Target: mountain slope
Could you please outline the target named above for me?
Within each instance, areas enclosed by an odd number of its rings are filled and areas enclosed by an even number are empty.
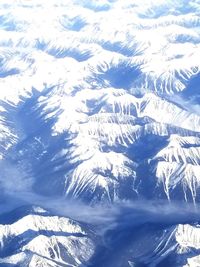
[[[199,263],[199,218],[198,213],[200,186],[200,114],[199,110],[200,6],[199,1],[142,1],[110,1],[54,1],[9,1],[2,0],[0,5],[0,194],[0,266],[107,266],[111,267],[154,266],[191,266],[196,267]],[[177,200],[180,209],[173,206]]]

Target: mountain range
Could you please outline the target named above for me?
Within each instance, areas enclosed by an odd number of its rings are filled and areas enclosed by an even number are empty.
[[[200,97],[199,91],[200,77],[200,0],[184,1],[158,0],[154,1],[108,0],[103,1],[53,0],[46,1],[14,0],[0,2],[0,221],[0,266],[63,267],[200,267],[200,212],[199,208],[200,194]]]

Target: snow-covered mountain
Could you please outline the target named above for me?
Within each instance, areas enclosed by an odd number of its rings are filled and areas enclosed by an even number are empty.
[[[133,1],[126,0],[84,1],[53,0],[45,1],[12,0],[8,1],[2,0],[0,4],[0,187],[1,191],[0,204],[0,266],[87,266],[100,267],[165,266],[196,267],[200,265],[199,238],[200,164],[200,110],[199,106],[200,58],[200,4],[199,0],[185,1]],[[145,202],[149,212],[142,203],[141,215],[135,207],[127,212],[127,202],[129,206]],[[182,209],[182,214],[177,207],[177,219],[172,204],[177,201]],[[160,203],[158,207],[159,212],[152,210],[151,202]],[[190,210],[182,207],[190,202],[194,216],[190,216]],[[169,211],[163,206],[164,214],[159,210],[165,202],[169,203]],[[169,222],[165,223],[166,217],[165,210],[171,218]],[[102,221],[102,217],[108,217],[108,221]]]
[[[5,266],[5,264],[14,264],[14,266],[79,266],[85,262],[87,262],[94,252],[93,233],[85,227],[81,227],[77,222],[64,217],[53,216],[40,208],[36,207],[31,208],[23,207],[23,211],[17,210],[13,211],[12,214],[7,214],[4,217],[4,224],[5,222],[5,217],[9,220],[13,213],[20,214],[22,217],[15,221],[14,217],[12,223],[2,225],[0,230],[1,234],[0,240],[1,248],[1,253],[0,266]],[[14,250],[18,252],[13,255],[11,254]],[[27,215],[23,212],[26,211]]]

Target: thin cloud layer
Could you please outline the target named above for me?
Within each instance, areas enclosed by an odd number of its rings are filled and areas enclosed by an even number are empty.
[[[199,1],[148,1],[133,0],[99,1],[60,0],[38,1],[18,0],[6,1],[2,0],[0,4],[0,176],[0,208],[5,217],[11,217],[8,225],[0,225],[1,246],[0,263],[16,263],[23,266],[25,260],[34,266],[48,262],[53,265],[125,267],[123,266],[156,266],[160,264],[174,266],[181,261],[185,267],[190,253],[184,246],[198,252],[199,218],[200,129],[199,96],[198,92],[200,47],[200,6]],[[68,237],[61,226],[64,217],[71,217],[73,225],[80,224],[87,234]],[[42,221],[48,221],[52,223],[57,222],[58,231],[54,232],[47,222],[45,231],[38,228]],[[85,263],[80,251],[90,258]],[[82,249],[77,249],[72,240],[77,242]],[[28,229],[27,223],[30,219],[32,229]],[[16,225],[20,227],[20,233],[15,229]],[[67,253],[63,257],[63,246]]]

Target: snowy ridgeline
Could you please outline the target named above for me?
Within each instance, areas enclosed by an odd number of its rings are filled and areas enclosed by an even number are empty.
[[[114,203],[139,199],[175,200],[198,204],[200,188],[200,115],[199,100],[200,34],[200,1],[142,1],[111,1],[54,1],[6,1],[2,0],[0,4],[0,174],[1,203],[2,212],[7,212],[16,206],[37,204],[50,210],[54,199],[64,198],[83,202],[92,205]],[[5,223],[4,215],[0,219],[0,265],[18,266],[90,266],[98,267],[96,260],[99,256],[97,243],[101,245],[102,233],[75,221],[71,222],[65,217],[56,216],[57,204],[54,212],[49,213],[31,210],[25,214],[18,210],[5,215],[14,219]],[[129,244],[124,245],[125,262],[120,258],[109,260],[106,252],[99,266],[139,266],[144,263],[148,266],[190,266],[197,267],[199,260],[199,235],[198,219],[193,221],[175,222],[159,231],[159,226],[148,227],[137,237],[138,243],[129,242],[135,253],[131,258],[128,249]],[[145,250],[145,235],[156,242],[149,245],[150,249],[141,254],[138,244]],[[48,197],[48,201],[39,199],[44,196]],[[162,263],[161,258],[167,261]]]

